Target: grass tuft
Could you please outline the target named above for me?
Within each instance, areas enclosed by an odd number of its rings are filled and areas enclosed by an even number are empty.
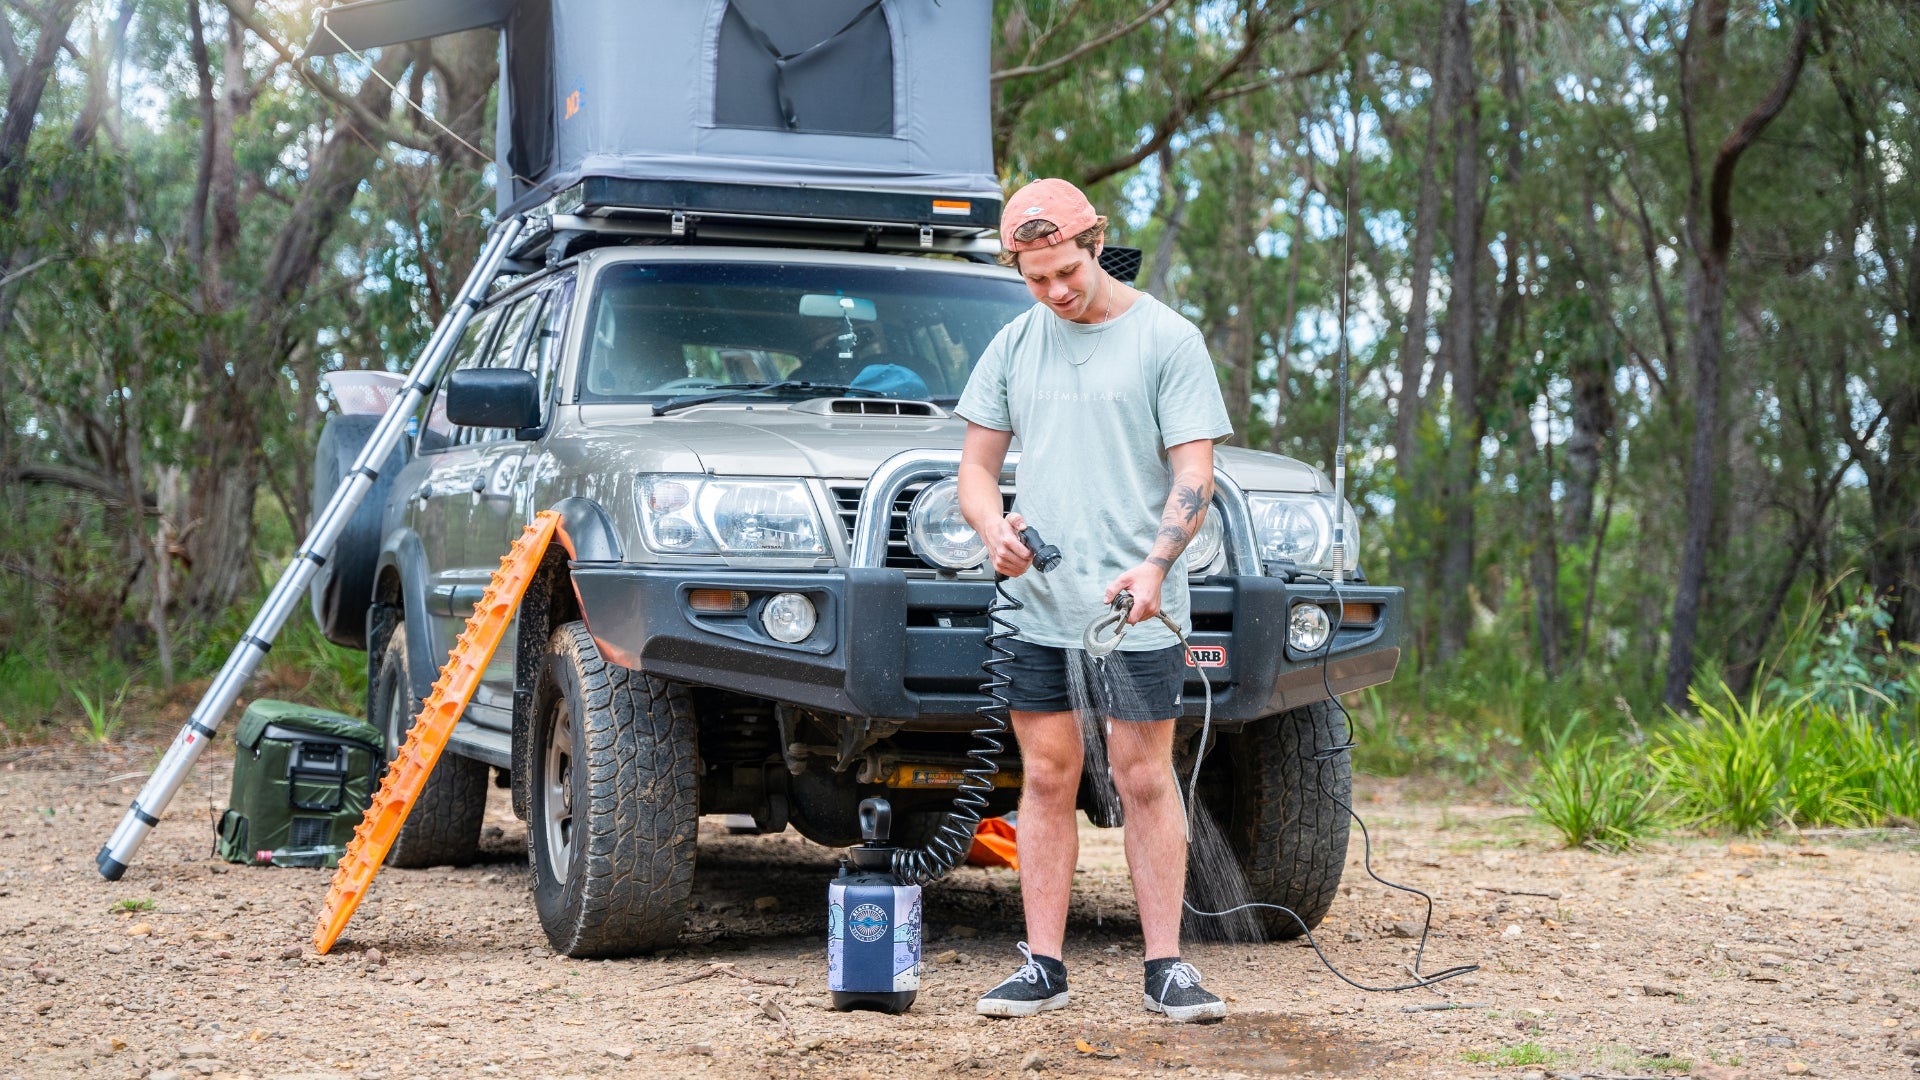
[[[123,683],[110,702],[103,691],[97,703],[83,691],[74,688],[73,693],[80,704],[86,719],[86,727],[78,730],[83,742],[92,745],[102,745],[110,742],[125,720],[125,705],[131,681]]]
[[[1530,1041],[1513,1046],[1505,1047],[1495,1051],[1465,1051],[1462,1055],[1464,1062],[1475,1064],[1489,1064],[1501,1067],[1511,1067],[1552,1064],[1557,1057],[1536,1042]]]
[[[1537,757],[1537,768],[1522,797],[1529,806],[1559,832],[1567,846],[1616,851],[1632,847],[1658,827],[1663,807],[1657,801],[1663,787],[1661,777],[1646,765],[1644,757],[1615,738],[1591,734],[1577,739],[1564,732]]]

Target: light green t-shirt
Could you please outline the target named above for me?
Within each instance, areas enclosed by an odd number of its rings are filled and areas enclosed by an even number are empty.
[[[1063,554],[1059,567],[1046,575],[1031,571],[1007,583],[1007,591],[1026,606],[1011,617],[1023,641],[1058,647],[1081,647],[1088,623],[1109,611],[1102,596],[1116,576],[1146,560],[1151,551],[1172,483],[1166,448],[1195,440],[1218,441],[1232,431],[1209,353],[1195,325],[1144,293],[1119,317],[1096,327],[1072,323],[1038,304],[1013,320],[993,339],[972,373],[956,410],[961,417],[985,427],[1013,432],[1019,443],[1015,509]],[[1162,588],[1162,609],[1187,633],[1191,632],[1185,555],[1169,571]],[[1176,645],[1178,639],[1155,619],[1128,629],[1122,649],[1140,651]]]

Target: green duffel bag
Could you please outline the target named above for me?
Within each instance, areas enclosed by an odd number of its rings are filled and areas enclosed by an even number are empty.
[[[219,820],[216,852],[227,861],[257,865],[335,867],[369,804],[383,759],[381,733],[360,719],[323,709],[274,700],[258,700],[249,705],[235,733],[236,755],[228,809]]]

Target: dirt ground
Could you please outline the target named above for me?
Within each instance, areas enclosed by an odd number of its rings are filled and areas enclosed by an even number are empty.
[[[972,998],[1012,970],[1022,929],[1014,875],[968,868],[928,890],[925,989],[906,1017],[825,1009],[824,898],[833,854],[793,835],[736,838],[703,821],[696,910],[680,951],[620,962],[570,962],[551,955],[531,909],[522,828],[497,790],[484,865],[382,873],[336,951],[322,958],[308,944],[327,871],[235,868],[209,858],[212,809],[224,805],[229,770],[211,753],[121,882],[101,881],[92,860],[156,758],[154,749],[9,751],[0,778],[0,1076],[392,1078],[423,1076],[1114,1076],[1653,1077],[1894,1076],[1920,1069],[1919,845],[1911,831],[1760,842],[1678,841],[1625,857],[1565,851],[1513,806],[1408,803],[1382,781],[1358,781],[1381,874],[1432,891],[1437,903],[1426,969],[1477,962],[1482,970],[1432,990],[1370,995],[1339,983],[1301,943],[1191,945],[1186,953],[1234,1011],[1224,1024],[1180,1027],[1140,1009],[1140,950],[1118,833],[1085,827],[1068,954],[1074,1004],[1038,1019],[993,1021],[973,1015]],[[1345,887],[1319,935],[1334,962],[1363,983],[1403,981],[1420,912],[1361,873],[1357,832]]]

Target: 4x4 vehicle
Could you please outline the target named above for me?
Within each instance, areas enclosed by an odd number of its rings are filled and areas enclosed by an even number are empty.
[[[859,800],[880,793],[892,800],[901,843],[924,841],[949,807],[977,718],[992,577],[951,496],[965,423],[951,414],[973,364],[999,328],[1033,302],[1016,274],[992,264],[988,240],[934,253],[889,254],[809,243],[806,234],[736,232],[734,243],[665,233],[635,243],[554,217],[470,322],[428,404],[314,588],[315,612],[330,637],[369,652],[369,718],[397,746],[498,560],[533,513],[550,508],[565,515],[559,538],[390,857],[398,865],[457,863],[474,855],[490,773],[511,787],[514,811],[528,821],[536,907],[555,950],[578,957],[629,953],[673,942],[682,925],[693,879],[699,814],[749,815],[762,832],[787,828],[829,847],[855,842]],[[1253,899],[1285,904],[1316,925],[1331,902],[1345,861],[1350,780],[1344,755],[1315,756],[1347,735],[1329,696],[1388,680],[1398,662],[1400,590],[1350,582],[1340,593],[1293,574],[1330,566],[1335,496],[1319,470],[1272,454],[1221,447],[1213,512],[1192,552],[1192,670],[1179,754],[1191,764],[1203,707],[1201,668],[1211,677],[1214,747],[1205,759],[1199,793],[1244,869]],[[363,445],[373,417],[333,418],[321,441],[315,496],[323,501]],[[1013,808],[1020,766],[1010,744],[991,808]],[[1268,932],[1290,936],[1299,926],[1275,916]],[[1080,537],[1050,536],[1069,560]],[[1016,453],[1003,480],[1011,506]]]

